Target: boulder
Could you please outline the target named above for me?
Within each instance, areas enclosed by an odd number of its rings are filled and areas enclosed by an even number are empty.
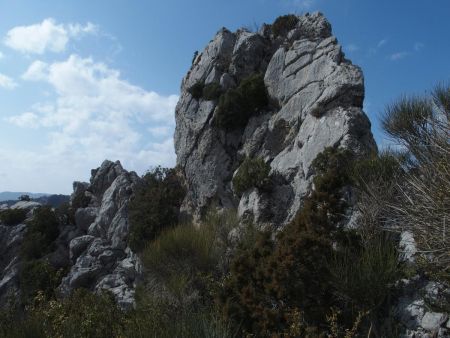
[[[96,207],[87,207],[85,208],[80,208],[76,210],[75,215],[75,222],[78,228],[83,231],[86,232],[89,228],[90,225],[94,222],[96,217],[98,213],[98,208]]]
[[[422,319],[421,324],[422,327],[426,330],[437,332],[440,329],[441,325],[445,324],[449,316],[445,313],[430,312],[426,312]]]

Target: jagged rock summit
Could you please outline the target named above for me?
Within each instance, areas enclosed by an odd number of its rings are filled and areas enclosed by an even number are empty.
[[[104,161],[100,168],[92,170],[90,183],[75,182],[72,197],[72,205],[77,201],[84,201],[82,205],[76,210],[75,219],[78,235],[69,241],[69,252],[71,263],[70,272],[63,278],[60,288],[63,294],[69,294],[73,289],[82,287],[97,291],[107,290],[113,293],[120,306],[124,308],[131,308],[134,303],[134,293],[136,278],[141,270],[138,258],[128,247],[126,241],[129,230],[127,207],[134,188],[139,179],[136,173],[124,170],[119,162]]]
[[[191,68],[182,81],[180,98],[176,110],[175,146],[178,165],[185,175],[188,193],[181,209],[196,220],[211,205],[222,207],[237,207],[241,217],[248,217],[258,224],[284,225],[292,219],[301,205],[303,197],[311,190],[312,174],[311,163],[319,153],[329,146],[346,148],[360,155],[377,149],[370,130],[370,123],[362,108],[364,96],[364,81],[361,69],[346,59],[338,42],[331,32],[331,25],[320,12],[297,17],[289,16],[273,25],[263,25],[257,33],[242,29],[233,33],[223,27],[202,51],[195,57]],[[246,78],[253,74],[262,74],[269,98],[269,104],[262,109],[252,112],[246,123],[235,128],[220,128],[216,122],[221,98],[212,99],[194,95],[192,89],[214,83],[220,86],[222,94],[231,88],[235,88]],[[246,157],[254,158],[259,157],[270,165],[270,178],[277,181],[270,192],[250,188],[240,197],[233,191],[232,178]]]

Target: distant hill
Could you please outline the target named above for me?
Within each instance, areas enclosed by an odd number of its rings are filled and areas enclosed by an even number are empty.
[[[34,197],[31,198],[31,201],[37,202],[42,204],[43,205],[48,205],[52,207],[58,207],[62,204],[71,202],[70,201],[70,196],[68,195],[49,195],[37,194],[33,194],[35,197],[36,195],[41,196],[36,198]],[[5,204],[9,206],[9,207],[13,205],[18,202],[18,198],[14,199],[6,200],[0,200],[0,205]]]
[[[64,203],[68,203],[70,200],[70,196],[68,195],[46,195],[48,196],[44,196],[37,198],[33,198],[32,200],[40,203],[44,205],[49,205],[53,207],[58,207],[62,204]]]
[[[52,194],[44,193],[40,193],[20,192],[12,192],[6,191],[4,192],[0,192],[0,201],[16,200],[22,195],[28,195],[33,199],[51,195]]]

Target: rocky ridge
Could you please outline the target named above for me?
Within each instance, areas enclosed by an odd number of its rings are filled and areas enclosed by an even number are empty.
[[[224,28],[220,30],[203,51],[195,57],[191,68],[182,82],[180,99],[176,108],[175,146],[178,164],[183,170],[188,187],[188,194],[181,209],[196,220],[211,205],[227,208],[237,208],[241,217],[249,218],[257,224],[285,224],[293,218],[301,205],[303,197],[310,191],[312,179],[311,163],[319,153],[329,146],[347,148],[359,155],[377,149],[370,130],[370,123],[362,108],[364,93],[364,84],[362,70],[346,59],[336,38],[332,35],[330,24],[320,12],[298,17],[298,21],[294,28],[280,36],[275,36],[270,25],[264,25],[257,33],[241,29],[234,33]],[[217,111],[217,100],[195,99],[189,90],[197,83],[219,83],[223,91],[237,86],[244,78],[255,73],[263,74],[271,104],[251,117],[245,127],[232,130],[225,130],[215,127],[214,122]],[[252,189],[245,192],[240,198],[234,193],[231,180],[245,157],[261,157],[271,166],[270,176],[277,182],[270,193]]]
[[[117,301],[123,309],[133,307],[135,284],[141,270],[138,258],[128,247],[126,241],[129,229],[127,213],[127,206],[135,185],[140,180],[136,173],[124,170],[119,162],[104,161],[100,168],[93,170],[90,183],[75,182],[72,197],[72,202],[79,199],[89,202],[76,210],[75,217],[75,224],[59,225],[59,235],[55,242],[55,249],[43,258],[57,269],[70,267],[67,273],[63,278],[59,290],[62,295],[67,295],[76,288],[82,287],[94,291],[107,290],[113,293]],[[27,220],[20,224],[12,226],[0,224],[0,304],[5,307],[10,299],[18,299],[20,294],[19,287],[19,278],[21,262],[20,255],[21,245],[27,230],[27,221],[33,217],[33,210],[42,205],[36,202],[19,201],[10,209],[24,209],[28,211]]]

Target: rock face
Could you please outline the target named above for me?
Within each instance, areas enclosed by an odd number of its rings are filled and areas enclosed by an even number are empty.
[[[67,294],[75,288],[82,287],[95,291],[105,289],[112,292],[120,305],[124,308],[130,308],[134,302],[134,290],[136,279],[140,271],[140,264],[135,254],[127,247],[126,238],[128,234],[129,226],[127,215],[127,206],[135,185],[139,181],[139,177],[133,172],[128,172],[122,168],[120,162],[104,161],[100,168],[93,170],[90,183],[74,182],[74,192],[72,196],[72,201],[82,196],[90,200],[88,206],[77,210],[75,216],[76,224],[79,235],[69,241],[69,254],[72,265],[68,274],[63,278],[60,289],[63,294]]]
[[[321,13],[314,13],[298,17],[298,22],[294,28],[282,36],[275,36],[270,26],[265,24],[257,33],[241,30],[233,33],[224,28],[219,31],[203,52],[197,55],[191,68],[182,82],[180,99],[176,108],[175,146],[178,164],[183,170],[188,187],[188,193],[181,210],[197,219],[212,204],[219,207],[238,207],[240,216],[249,218],[259,224],[284,225],[293,218],[301,205],[303,197],[310,191],[312,178],[311,163],[319,153],[329,146],[337,146],[349,149],[358,154],[377,149],[370,130],[370,122],[362,110],[364,94],[364,84],[362,70],[346,59],[337,40],[331,33],[331,26]],[[214,123],[214,117],[217,112],[217,100],[195,99],[188,91],[196,83],[218,83],[224,91],[238,85],[241,80],[253,73],[262,73],[271,103],[266,109],[252,115],[245,127],[232,130],[219,129]],[[262,157],[271,167],[271,177],[277,181],[272,192],[263,192],[256,189],[246,191],[240,199],[232,190],[232,177],[246,156],[251,157]]]

